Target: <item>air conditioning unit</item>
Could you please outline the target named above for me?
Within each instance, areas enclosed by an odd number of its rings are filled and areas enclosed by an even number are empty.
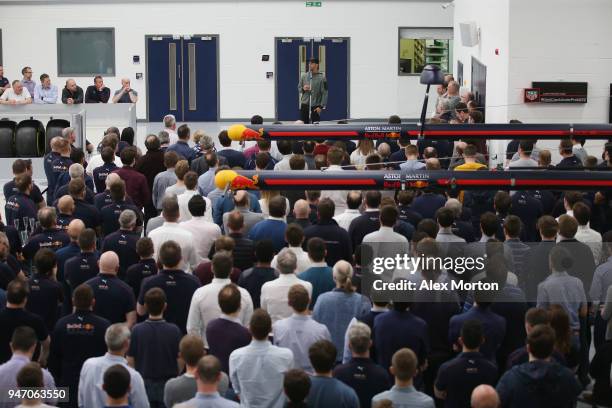
[[[475,22],[469,22],[465,23],[460,23],[461,41],[462,45],[468,47],[472,47],[478,44],[480,35],[479,29]]]

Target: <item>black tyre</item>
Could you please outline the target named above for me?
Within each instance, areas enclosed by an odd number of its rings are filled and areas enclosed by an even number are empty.
[[[44,155],[45,147],[45,129],[43,124],[37,120],[29,119],[20,122],[17,126],[15,134],[15,149],[16,157],[40,157]]]
[[[0,123],[0,157],[5,158],[10,157],[14,157],[14,140],[15,130],[17,125],[15,121],[3,120]]]
[[[45,145],[45,154],[51,152],[50,143],[51,139],[57,136],[61,136],[64,129],[70,126],[70,121],[63,119],[51,119],[47,124],[46,128]]]

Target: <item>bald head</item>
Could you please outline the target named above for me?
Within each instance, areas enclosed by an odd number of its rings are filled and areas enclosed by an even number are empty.
[[[58,153],[60,153],[63,148],[62,143],[63,138],[60,136],[55,136],[57,137],[53,137],[50,141],[50,146],[52,151]]]
[[[378,146],[377,151],[380,156],[384,158],[388,157],[391,153],[391,149],[389,144],[384,142]]]
[[[82,220],[78,219],[73,219],[69,224],[67,230],[67,232],[71,240],[75,242],[77,241],[79,236],[84,229],[85,229],[85,225]]]
[[[439,160],[436,158],[428,158],[425,163],[426,165],[426,169],[429,170],[439,170],[441,169],[441,165]]]
[[[305,200],[301,199],[297,201],[296,202],[294,206],[294,212],[295,216],[297,219],[301,219],[308,218],[310,210],[309,203]]]
[[[58,204],[57,204],[59,211],[60,214],[72,215],[73,214],[75,205],[74,200],[70,195],[64,195],[58,200]]]
[[[473,391],[471,397],[471,404],[472,408],[497,408],[500,406],[500,402],[499,397],[496,391],[492,386],[488,385],[478,385]]]
[[[99,261],[99,268],[101,273],[116,274],[118,270],[119,266],[119,257],[115,252],[111,251],[107,251],[102,254]]]

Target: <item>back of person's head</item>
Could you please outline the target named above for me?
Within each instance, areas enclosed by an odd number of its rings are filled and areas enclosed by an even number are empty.
[[[501,406],[499,396],[495,388],[489,385],[485,384],[481,384],[475,388],[472,392],[471,397],[471,408],[498,408]]]
[[[76,310],[85,311],[89,310],[93,305],[94,300],[94,296],[93,289],[87,284],[83,283],[77,287],[73,293],[72,298],[73,304]]]
[[[435,239],[437,235],[438,231],[438,224],[433,220],[429,218],[423,218],[417,225],[417,232],[422,232],[426,234],[431,238]]]
[[[228,284],[221,289],[218,294],[218,302],[221,310],[224,314],[229,315],[233,314],[240,310],[241,302],[241,294],[238,288],[235,284]]]
[[[205,354],[204,344],[200,336],[190,334],[186,334],[181,340],[179,344],[179,352],[180,356],[185,362],[188,367],[192,367],[196,366],[198,362]]]
[[[16,380],[16,386],[22,389],[25,388],[40,388],[44,387],[43,372],[38,362],[29,362],[22,367],[17,373]]]
[[[548,312],[542,308],[533,307],[528,309],[525,315],[525,321],[529,326],[533,327],[537,325],[543,324],[545,325],[550,323]]]
[[[177,130],[177,135],[179,139],[184,140],[189,140],[190,136],[190,129],[187,124],[182,124],[184,125],[179,126]]]
[[[311,386],[311,382],[310,377],[307,373],[300,369],[291,369],[284,374],[283,387],[284,392],[287,397],[288,401],[287,407],[290,408],[294,406],[298,406],[304,402],[309,393]]]
[[[296,247],[301,246],[304,238],[304,233],[302,228],[299,224],[293,223],[289,223],[285,231],[285,236],[286,240],[290,247]]]
[[[401,120],[399,116],[397,115],[391,115],[388,119],[388,124],[401,124]]]
[[[36,253],[34,257],[34,264],[38,273],[45,276],[51,276],[56,266],[56,257],[54,252],[48,248],[40,248]]]
[[[569,239],[573,238],[577,232],[578,228],[578,221],[574,217],[564,214],[559,217],[559,234],[563,237]]]
[[[263,124],[263,117],[259,115],[253,115],[251,118],[250,123],[253,125],[258,125]]]
[[[150,134],[146,137],[145,142],[145,148],[149,151],[154,151],[159,150],[161,146],[160,139],[157,135],[153,134]],[[164,131],[164,133],[166,133],[167,134],[168,133]]]
[[[564,247],[559,245],[555,245],[550,251],[549,256],[550,265],[553,271],[560,272],[569,270],[574,265],[574,261],[569,251]]]
[[[315,146],[316,145],[314,141],[304,141],[302,147],[303,150],[305,154],[310,155],[314,152]]]
[[[57,219],[56,211],[54,207],[44,207],[38,211],[37,217],[40,224],[43,229],[49,229],[55,227]]]
[[[255,163],[257,168],[260,169],[266,169],[269,164],[270,160],[270,156],[264,152],[260,152],[255,155]]]
[[[232,142],[232,141],[229,137],[227,130],[223,130],[219,132],[218,137],[221,146],[226,147],[230,147]]]
[[[125,197],[126,193],[126,189],[125,182],[122,180],[118,180],[110,185],[109,192],[112,200],[115,202],[123,201]]]
[[[69,181],[68,187],[68,191],[71,196],[75,199],[82,198],[85,192],[85,183],[83,179],[79,178],[75,179],[73,179]]]
[[[95,250],[96,245],[96,231],[90,228],[85,228],[79,235],[78,242],[79,248],[80,246],[81,251],[87,252]]]
[[[559,146],[559,150],[560,154],[572,154],[572,150],[573,145],[570,139],[562,139],[560,142]]]
[[[165,292],[161,289],[156,287],[148,290],[145,294],[144,298],[144,302],[148,315],[158,316],[162,314],[164,310],[166,303],[166,297]]]
[[[397,208],[393,205],[384,205],[380,211],[380,221],[382,226],[389,227],[393,227],[396,223],[398,219],[399,215]]]
[[[13,352],[27,353],[34,349],[38,342],[36,333],[32,327],[26,326],[19,326],[14,329],[10,342],[10,346]]]
[[[175,222],[179,219],[180,213],[178,201],[176,195],[168,195],[163,198],[162,203],[162,214],[165,221],[170,222]]]
[[[270,199],[268,205],[269,213],[271,217],[280,218],[284,217],[286,215],[287,205],[286,198],[280,195],[274,197]]]
[[[199,360],[197,364],[196,376],[198,381],[204,384],[214,384],[219,381],[222,369],[221,364],[218,358],[212,355],[206,355]]]
[[[283,248],[278,254],[276,259],[277,267],[278,271],[282,274],[290,274],[294,273],[297,267],[297,258],[294,252],[287,248]]]
[[[29,165],[28,162],[24,159],[18,159],[13,162],[12,167],[12,171],[14,176],[21,175],[19,174],[24,174],[30,167],[31,169],[31,162]]]
[[[477,147],[471,144],[468,144],[464,147],[463,152],[463,156],[466,158],[475,158],[477,153]]]
[[[308,255],[311,260],[315,262],[323,262],[325,258],[326,252],[326,245],[324,240],[317,237],[313,237],[308,240],[307,249]]]
[[[118,352],[123,350],[126,345],[129,341],[131,336],[130,330],[125,323],[115,323],[108,327],[105,333],[105,342],[107,347],[110,352]]]
[[[370,190],[365,194],[365,198],[366,206],[369,208],[379,208],[381,202],[382,196],[379,190]]]
[[[288,155],[292,153],[292,145],[290,141],[286,140],[280,140],[276,142],[277,148],[280,154],[284,155]]]
[[[306,163],[303,155],[297,154],[293,154],[289,161],[290,170],[306,170]]]
[[[214,274],[215,278],[222,279],[226,279],[229,277],[233,267],[233,261],[232,257],[230,253],[226,251],[220,251],[215,253],[212,259],[212,270]]]
[[[319,220],[324,221],[328,221],[332,219],[334,215],[335,211],[335,204],[331,199],[326,197],[320,200],[317,207],[317,212]]]
[[[126,397],[130,390],[131,376],[127,368],[120,364],[116,364],[107,368],[104,373],[102,388],[111,399],[118,400]]]
[[[235,246],[235,242],[233,238],[226,236],[221,236],[215,240],[214,244],[215,252],[222,251],[226,251],[231,253],[234,250]]]
[[[518,238],[520,234],[522,225],[520,218],[515,215],[510,215],[505,218],[503,225],[504,230],[507,235],[511,238]]]
[[[166,151],[164,154],[164,165],[167,169],[174,168],[178,162],[179,161],[179,157],[177,153],[175,151],[171,150],[170,151]]]
[[[353,269],[350,263],[343,260],[339,260],[333,267],[333,278],[336,283],[338,287],[342,288],[346,292],[350,293],[354,292],[355,288],[352,284]]]
[[[356,322],[350,326],[348,333],[348,343],[352,352],[361,355],[365,353],[370,349],[371,343],[371,330],[369,326],[361,322]]]
[[[253,313],[250,321],[249,328],[252,335],[255,340],[267,340],[270,332],[272,328],[272,322],[270,316],[266,310],[260,309],[256,309]]]
[[[453,212],[450,208],[446,207],[440,207],[436,212],[436,219],[439,225],[444,228],[447,228],[452,226],[455,220],[454,214]]]
[[[347,193],[347,200],[346,198],[347,207],[354,210],[359,208],[361,204],[363,199],[362,195],[360,191],[351,191]]]
[[[318,340],[309,347],[308,353],[311,364],[315,372],[320,374],[329,373],[333,368],[336,361],[337,351],[335,346],[330,340]]]
[[[558,223],[555,218],[549,215],[544,215],[538,219],[537,224],[537,228],[541,235],[545,238],[550,239],[554,239],[557,235],[559,231],[559,227]]]
[[[529,354],[538,359],[546,359],[551,356],[554,348],[555,334],[552,328],[548,325],[536,325],[527,336],[527,345]]]
[[[394,353],[392,357],[391,366],[391,372],[398,380],[403,381],[409,381],[415,376],[417,368],[417,358],[414,352],[407,348],[402,348]]]
[[[486,212],[481,215],[480,220],[480,225],[483,232],[486,236],[491,237],[495,235],[498,229],[499,225],[499,221],[497,217],[494,213],[490,212]]]
[[[120,156],[121,161],[123,165],[124,166],[128,166],[133,164],[134,163],[138,153],[137,148],[133,146],[128,146],[121,151]]]
[[[73,150],[72,150],[70,154],[70,158],[73,163],[70,167],[78,165],[82,167],[77,171],[81,174],[74,177],[72,173],[69,168],[70,175],[72,178],[79,177],[83,177],[84,170],[82,164],[84,161],[84,153],[82,150],[77,149]]]
[[[301,313],[305,311],[308,307],[310,300],[308,292],[302,284],[296,284],[291,286],[288,293],[288,302],[289,306],[293,308],[297,313]]]
[[[333,147],[328,150],[327,155],[327,161],[329,165],[341,165],[344,158],[344,153],[341,149],[334,147]]]
[[[136,252],[141,259],[147,259],[153,256],[154,252],[154,246],[152,240],[148,237],[142,237],[137,241],[136,246]]]
[[[465,348],[471,350],[475,350],[480,347],[484,340],[483,325],[479,320],[468,320],[463,323],[461,330],[461,340]]]
[[[510,195],[505,191],[498,191],[494,197],[494,206],[497,212],[502,214],[506,214],[510,209],[512,201]]]
[[[202,196],[197,194],[190,198],[188,203],[188,207],[189,211],[193,217],[203,217],[206,211],[206,202]]]
[[[110,164],[114,162],[114,157],[115,157],[113,148],[108,147],[104,147],[101,152],[101,157],[104,163],[106,164]]]
[[[272,241],[268,239],[258,241],[255,245],[255,257],[256,261],[260,263],[269,264],[273,260],[274,254],[274,247]]]
[[[189,163],[187,160],[179,160],[176,165],[175,168],[175,174],[178,180],[179,180],[183,181],[184,179],[185,174],[190,170]]]
[[[121,212],[118,220],[119,222],[120,228],[124,230],[129,230],[133,229],[137,222],[137,216],[135,212],[130,209],[126,209]]]
[[[169,269],[173,269],[178,268],[181,262],[182,258],[182,252],[181,248],[177,242],[171,240],[163,243],[159,250],[159,259],[164,268]]]
[[[32,184],[32,177],[28,174],[24,173],[19,175],[15,177],[15,186],[20,193],[25,193]]]
[[[244,224],[244,216],[238,210],[234,210],[228,214],[228,219],[227,221],[229,230],[231,230],[227,232],[235,231],[237,232],[239,231],[243,228]]]
[[[584,226],[588,224],[590,220],[591,215],[591,211],[589,207],[581,201],[575,203],[572,208],[574,217],[577,221],[580,226]]]
[[[187,190],[195,190],[197,186],[198,176],[197,172],[192,171],[188,171],[183,178],[183,181]]]

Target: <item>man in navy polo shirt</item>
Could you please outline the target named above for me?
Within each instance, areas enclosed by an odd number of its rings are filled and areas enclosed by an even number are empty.
[[[84,224],[81,220],[75,219],[70,222],[66,231],[70,239],[70,243],[62,248],[57,250],[56,254],[57,262],[57,281],[64,283],[64,267],[67,260],[79,254],[80,250],[78,243],[78,238],[80,234],[85,228]]]
[[[139,208],[125,201],[125,184],[122,179],[110,185],[110,193],[113,201],[112,204],[106,206],[100,211],[101,217],[102,228],[104,235],[108,235],[116,231],[121,228],[119,220],[120,216],[124,210],[131,210],[136,217],[136,225],[142,226],[142,214]]]
[[[75,203],[74,217],[83,220],[85,227],[100,230],[100,214],[96,207],[84,201],[85,197],[85,184],[82,179],[75,179],[70,181],[69,186],[69,192]]]
[[[55,252],[59,249],[69,244],[70,239],[67,233],[56,226],[56,212],[54,207],[46,207],[38,211],[38,219],[42,228],[42,232],[38,234],[31,236],[27,243],[23,246],[22,251],[24,258],[29,260],[33,258],[37,251],[42,248],[48,248]]]
[[[30,197],[30,194],[32,190],[32,180],[31,176],[27,174],[24,174],[16,177],[15,181],[18,192],[7,200],[5,206],[6,221],[8,225],[14,225],[18,231],[30,231],[30,226],[25,224],[24,219],[26,220],[29,225],[30,219],[36,219],[38,207]]]
[[[105,181],[109,174],[111,174],[117,167],[115,163],[115,154],[114,150],[110,147],[104,147],[101,153],[101,157],[104,162],[102,166],[98,167],[93,170],[93,180],[96,188],[96,192],[100,193],[104,191],[106,187]]]
[[[243,168],[245,165],[246,159],[243,153],[237,150],[231,148],[232,140],[230,139],[226,130],[222,130],[218,136],[219,141],[222,147],[218,151],[218,155],[227,158],[227,164],[232,168],[238,167]]]
[[[186,274],[183,270],[179,269],[182,261],[182,256],[181,247],[174,241],[170,240],[163,243],[160,248],[158,257],[163,266],[163,270],[158,274],[143,281],[138,300],[137,309],[138,315],[143,316],[147,313],[144,304],[144,294],[150,289],[154,287],[159,287],[165,292],[168,305],[164,315],[167,321],[175,324],[180,328],[183,333],[186,333],[186,326],[192,295],[200,285],[198,279],[192,275]]]
[[[69,194],[69,181],[76,179],[82,179],[85,183],[85,195],[84,199],[87,203],[92,204],[94,203],[95,197],[93,181],[89,175],[85,173],[84,167],[79,163],[74,163],[69,167],[68,171],[60,175],[56,184],[56,189],[54,195],[54,199],[53,204],[56,205],[60,197]]]
[[[69,300],[74,289],[81,284],[94,277],[99,273],[98,260],[98,256],[96,252],[96,234],[94,230],[87,228],[82,231],[79,235],[78,241],[79,247],[81,251],[79,255],[73,257],[67,260],[64,265],[64,270],[65,288],[67,292],[64,297],[64,312],[67,314],[72,309]]]
[[[472,320],[477,320],[481,322],[483,326],[484,336],[485,340],[479,351],[488,359],[494,362],[496,358],[496,353],[500,346],[506,334],[506,319],[490,310],[491,309],[490,294],[484,291],[476,291],[474,294],[475,304],[469,311],[452,317],[449,322],[449,342],[458,351],[460,346],[458,342],[461,329],[465,321]]]
[[[185,159],[190,163],[194,159],[196,158],[196,154],[194,150],[190,147],[188,143],[190,138],[190,131],[189,127],[185,123],[178,128],[177,133],[178,137],[178,141],[168,147],[167,151],[174,151],[180,156]]]
[[[370,348],[372,344],[371,337],[371,329],[364,323],[358,322],[350,326],[348,333],[348,344],[352,354],[352,358],[348,363],[338,366],[334,369],[333,376],[347,385],[354,389],[358,396],[361,407],[369,407],[374,396],[389,389],[392,385],[387,370],[375,363],[370,357]]]
[[[124,282],[117,278],[117,274],[119,267],[119,258],[115,252],[107,251],[101,255],[99,262],[100,273],[95,277],[85,282],[93,289],[95,301],[94,308],[94,313],[109,320],[112,324],[125,322],[130,327],[134,325],[136,321],[135,300],[131,288]]]
[[[435,387],[435,393],[436,397],[445,401],[445,407],[462,407],[469,406],[472,392],[479,384],[495,385],[498,375],[498,369],[493,363],[485,358],[479,351],[480,346],[484,341],[482,323],[476,320],[469,320],[464,322],[461,332],[460,342],[462,346],[462,352],[455,358],[445,363],[440,367]]]
[[[53,188],[52,192],[48,187],[47,193],[47,202],[53,196],[54,188],[52,176],[53,175],[52,166],[53,161],[61,156],[60,151],[60,145],[63,138],[60,136],[55,136],[50,141],[50,145],[51,151],[44,156],[43,163],[44,167],[45,175],[47,179],[47,186]]]
[[[58,185],[59,180],[63,173],[68,172],[69,168],[73,163],[70,159],[71,150],[69,140],[62,138],[58,142],[58,147],[59,157],[55,158],[51,164],[51,179],[49,180],[47,194],[47,201],[51,203],[59,186]]]
[[[132,330],[130,345],[127,355],[128,363],[138,371],[143,377],[147,394],[151,407],[163,408],[163,394],[165,382],[179,374],[179,366],[178,362],[179,346],[182,337],[182,333],[178,326],[163,319],[163,314],[167,306],[165,292],[161,289],[156,287],[148,290],[144,296],[145,306],[149,316],[147,320],[134,326]]]
[[[4,185],[3,190],[6,201],[13,195],[18,193],[15,183],[15,176],[16,177],[22,174],[29,174],[31,177],[33,173],[30,159],[18,159],[13,162],[12,169],[14,177],[13,179]],[[36,203],[39,208],[42,208],[45,204],[40,188],[34,183],[29,197]]]
[[[304,229],[304,242],[307,244],[311,237],[316,237],[325,241],[327,252],[326,250],[325,261],[327,265],[333,265],[340,260],[352,261],[353,247],[351,241],[351,235],[341,227],[337,223],[333,218],[335,211],[335,203],[329,198],[323,198],[318,203],[317,211],[318,219],[316,223]]]
[[[115,183],[122,180],[117,173],[112,173],[108,175],[105,181],[106,189],[102,192],[97,194],[94,198],[94,206],[100,211],[106,206],[112,204],[113,200],[110,193],[110,186]],[[126,195],[124,199],[128,204],[134,204],[130,197]]]
[[[63,294],[61,284],[55,279],[56,267],[56,257],[53,251],[47,248],[42,248],[36,254],[34,258],[34,265],[36,268],[36,273],[28,280],[30,292],[26,306],[27,310],[43,318],[48,330],[52,331],[59,316],[59,307],[62,303],[63,299]]]
[[[425,366],[426,358],[429,351],[428,327],[426,322],[412,313],[408,308],[409,304],[402,302],[393,302],[393,309],[388,312],[378,315],[374,320],[373,333],[374,345],[376,352],[377,363],[383,367],[387,368],[391,366],[392,357],[395,352],[406,347],[414,351],[418,358],[419,367]]]
[[[129,267],[137,263],[139,259],[136,249],[136,244],[141,234],[134,232],[136,224],[136,215],[134,211],[127,209],[121,212],[119,219],[120,229],[112,234],[106,236],[102,244],[101,252],[111,251],[115,252],[121,260],[119,268],[119,277],[125,281],[126,272]]]
[[[72,302],[75,308],[75,312],[58,320],[53,331],[50,349],[49,368],[56,379],[58,386],[68,387],[69,401],[65,407],[77,408],[78,385],[81,367],[88,358],[101,356],[105,354],[106,348],[104,337],[106,330],[110,325],[109,321],[96,315],[92,312],[94,300],[94,295],[90,286],[83,284],[76,288],[73,294]]]
[[[157,274],[158,270],[156,261],[153,257],[154,253],[154,246],[152,240],[147,237],[141,237],[136,243],[136,252],[140,260],[135,264],[126,269],[126,282],[132,287],[135,297],[139,298],[142,281],[147,278]]]

